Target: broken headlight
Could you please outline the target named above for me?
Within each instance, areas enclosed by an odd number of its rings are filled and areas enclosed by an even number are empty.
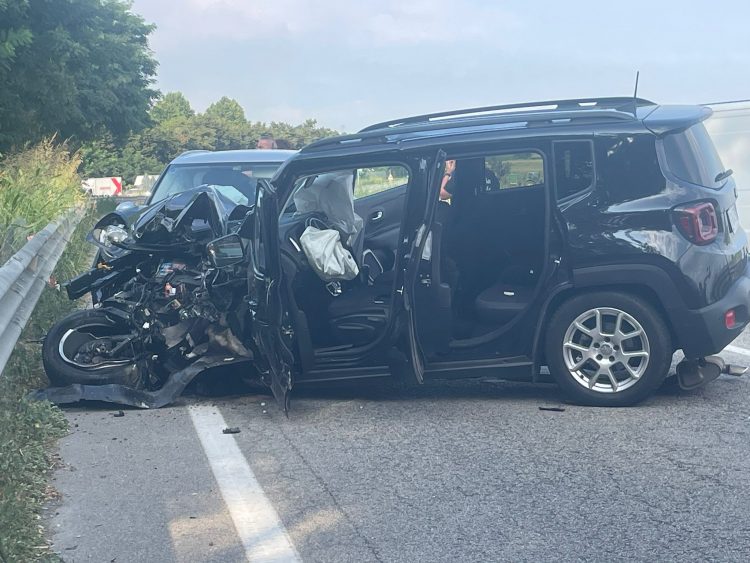
[[[111,247],[112,245],[121,243],[128,238],[128,233],[124,225],[113,224],[102,228],[95,229],[93,233],[94,239],[106,247]]]

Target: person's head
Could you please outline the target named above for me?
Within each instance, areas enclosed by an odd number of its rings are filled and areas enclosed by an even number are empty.
[[[257,142],[256,147],[258,149],[273,149],[277,148],[276,143],[273,137],[270,133],[263,133]]]

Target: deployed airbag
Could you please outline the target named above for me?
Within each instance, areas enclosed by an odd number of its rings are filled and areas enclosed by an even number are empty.
[[[308,226],[300,238],[301,245],[310,265],[320,278],[327,282],[354,279],[359,273],[358,267],[350,252],[342,245],[339,231],[332,229],[319,229],[313,226]]]
[[[362,230],[363,220],[354,212],[353,181],[354,175],[353,171],[337,171],[318,175],[311,184],[304,187],[294,194],[294,202],[297,213],[312,213],[316,212],[325,214],[327,222],[330,226],[339,230],[345,238],[344,242],[353,249],[358,233]]]

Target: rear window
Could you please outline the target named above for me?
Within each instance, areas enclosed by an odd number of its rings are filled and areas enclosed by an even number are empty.
[[[560,141],[554,143],[555,177],[557,200],[563,200],[585,191],[593,187],[594,179],[594,168],[593,145],[592,141]]]
[[[666,165],[669,171],[679,179],[695,184],[711,188],[720,187],[714,179],[725,170],[713,143],[703,124],[701,123],[692,126],[684,131],[667,135],[662,139],[666,158]]]
[[[610,201],[615,202],[631,201],[663,192],[666,185],[666,181],[659,164],[656,149],[656,137],[650,134],[638,134],[640,135],[601,136],[595,140],[597,174],[597,188],[608,194]]]

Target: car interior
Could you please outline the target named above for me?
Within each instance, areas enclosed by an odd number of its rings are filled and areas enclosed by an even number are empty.
[[[420,263],[415,298],[419,339],[428,359],[443,356],[453,348],[478,344],[482,336],[506,325],[523,312],[534,296],[544,259],[545,188],[544,161],[540,153],[523,153],[457,159],[452,181],[452,198],[437,204],[435,217]],[[388,325],[395,278],[395,259],[406,204],[409,174],[403,166],[351,170],[300,178],[280,217],[282,262],[294,317],[308,328],[309,346],[316,351],[343,351],[375,342]],[[341,242],[359,266],[359,274],[352,280],[325,281],[311,266],[300,238],[309,226],[339,229]],[[320,201],[303,209],[297,205],[306,190],[319,188],[335,174],[343,183],[336,186],[340,202],[343,184],[349,197],[342,207],[350,222],[359,222],[361,228],[354,234],[341,227],[341,217],[331,217],[331,202]]]
[[[218,164],[214,163],[197,165],[170,165],[159,181],[154,187],[152,201],[163,199],[171,195],[189,190],[202,185],[213,185],[227,188],[226,192],[229,197],[239,203],[245,205],[254,201],[255,192],[258,178],[270,178],[281,163],[256,163]]]

